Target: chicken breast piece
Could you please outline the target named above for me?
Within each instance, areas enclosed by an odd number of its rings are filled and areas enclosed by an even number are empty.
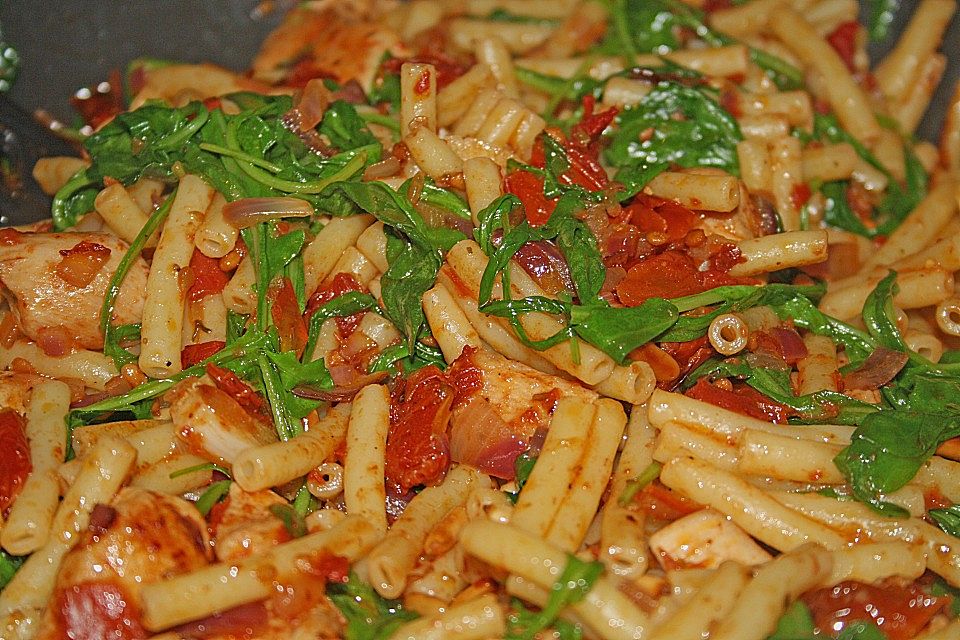
[[[26,233],[0,243],[0,288],[17,318],[20,330],[28,337],[42,343],[43,333],[54,334],[73,341],[75,347],[99,349],[104,346],[99,327],[100,310],[109,282],[129,247],[123,240],[107,233]],[[137,258],[127,274],[117,297],[112,321],[116,324],[140,323],[145,298],[148,267],[143,259]],[[67,256],[63,255],[79,246],[90,249],[102,258],[108,254],[86,285],[78,286],[67,281],[62,264]],[[76,282],[83,281],[72,277],[66,272],[66,277]]]
[[[276,506],[287,507],[288,503],[272,491],[266,490],[254,492],[245,492],[235,483],[231,485],[229,495],[215,523],[214,544],[216,557],[220,561],[233,561],[266,551],[271,547],[291,539],[282,521],[269,509]]]
[[[761,564],[772,559],[771,555],[754,541],[747,533],[720,513],[709,509],[704,509],[674,521],[649,537],[651,551],[665,570],[680,567],[716,568],[726,560],[733,560],[745,565]]]
[[[142,586],[201,568],[210,562],[210,549],[205,524],[195,508],[182,499],[133,488],[124,488],[110,505],[97,505],[76,547],[65,556],[58,575],[54,594],[44,616],[38,640],[73,638],[148,637],[141,624],[140,594]]]

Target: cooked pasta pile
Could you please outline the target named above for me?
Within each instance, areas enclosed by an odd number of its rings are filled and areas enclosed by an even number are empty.
[[[125,79],[126,111],[84,110],[92,125],[81,156],[43,159],[34,176],[54,196],[50,220],[0,233],[0,638],[208,638],[765,640],[959,638],[960,610],[960,268],[960,90],[954,94],[939,147],[912,136],[947,65],[939,43],[956,9],[954,0],[922,0],[890,56],[870,68],[865,43],[883,37],[894,8],[875,2],[876,25],[859,25],[855,0],[416,0],[409,2],[309,2],[292,9],[242,76],[208,64],[134,61]]]

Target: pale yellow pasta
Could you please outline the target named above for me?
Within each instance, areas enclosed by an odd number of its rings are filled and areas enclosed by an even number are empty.
[[[252,492],[279,485],[304,475],[327,460],[345,436],[352,408],[351,403],[340,403],[328,409],[327,413],[307,431],[289,440],[247,449],[238,456],[233,466],[233,472],[236,482],[246,491]]]
[[[495,106],[502,98],[502,93],[491,87],[480,90],[461,117],[457,119],[453,129],[454,134],[460,136],[473,136],[481,127]]]
[[[586,446],[579,464],[579,470],[573,482],[562,496],[552,522],[546,532],[545,540],[572,553],[579,548],[596,513],[609,478],[627,419],[620,403],[609,399],[600,399],[592,422]]]
[[[512,54],[522,54],[543,43],[555,29],[552,25],[541,23],[525,23],[497,22],[468,18],[456,18],[449,22],[449,33],[453,42],[462,49],[471,50],[477,41],[493,37],[500,37]]]
[[[361,284],[366,286],[380,273],[375,264],[354,246],[350,246],[345,249],[335,264],[323,284],[329,284],[337,274],[347,274],[352,276]]]
[[[480,140],[492,145],[505,146],[513,135],[527,111],[519,101],[505,97],[497,101],[481,123],[475,133],[475,137]]]
[[[754,577],[746,586],[735,603],[711,634],[712,640],[762,640],[772,633],[788,602],[793,601],[804,592],[820,584],[831,573],[833,561],[831,554],[822,548],[810,545],[780,556],[759,568]]]
[[[169,579],[144,585],[141,593],[144,625],[148,630],[159,631],[244,604],[264,599],[274,591],[272,576],[295,574],[299,569],[299,559],[325,553],[342,557],[352,562],[363,556],[375,543],[381,534],[374,525],[361,516],[350,515],[329,530],[306,535],[235,563],[219,563]]]
[[[418,34],[435,26],[442,20],[443,8],[438,0],[414,0],[406,5],[407,10],[403,23],[403,27],[401,35],[404,40],[412,39]]]
[[[769,190],[771,183],[770,162],[767,144],[761,140],[746,139],[737,144],[737,154],[741,172],[741,178],[749,190],[757,192]]]
[[[786,0],[757,0],[738,6],[720,9],[709,14],[709,24],[719,31],[738,37],[754,34],[764,29],[772,16],[776,14]]]
[[[304,249],[303,254],[305,290],[309,296],[331,272],[345,250],[356,244],[362,232],[374,222],[373,216],[364,214],[344,217],[337,217],[330,220],[317,235]]]
[[[935,315],[937,325],[945,334],[956,336],[960,336],[960,299],[954,298],[950,298],[937,305]]]
[[[196,245],[200,252],[211,258],[222,258],[234,249],[239,235],[239,229],[227,221],[224,216],[224,209],[227,200],[218,192],[214,197],[195,236]]]
[[[841,449],[841,446],[802,440],[748,429],[744,433],[740,443],[737,470],[743,474],[803,482],[836,484],[844,482],[844,477],[832,462]]]
[[[839,25],[845,22],[857,21],[859,4],[854,0],[821,0],[804,9],[804,14],[807,20],[814,25],[818,33],[825,37],[836,30]]]
[[[944,127],[941,133],[940,144],[940,156],[946,169],[953,171],[960,169],[960,83],[956,84],[945,114]]]
[[[952,296],[954,287],[954,273],[935,268],[899,273],[897,279],[900,291],[894,297],[894,304],[903,309],[913,309],[936,305]],[[867,297],[880,279],[876,278],[837,290],[828,290],[827,294],[821,299],[820,308],[826,314],[845,320],[858,316]]]
[[[879,580],[893,576],[909,579],[915,579],[921,576],[926,568],[926,555],[922,547],[899,541],[894,542],[860,543],[849,547],[832,551],[833,565],[831,575],[823,581],[823,586],[831,586],[847,580],[854,580],[865,583],[873,583]]]
[[[764,141],[769,142],[790,135],[790,122],[784,115],[775,113],[763,113],[756,115],[738,117],[738,123],[746,142]]]
[[[421,125],[415,125],[410,128],[408,134],[402,139],[413,159],[424,173],[432,178],[437,179],[462,172],[463,168],[463,162],[450,146],[435,133],[425,126]]]
[[[372,311],[364,312],[357,327],[357,331],[367,337],[378,349],[382,350],[399,342],[402,336],[393,324],[381,315]]]
[[[906,167],[904,153],[904,142],[899,134],[888,129],[884,129],[871,148],[874,155],[881,165],[887,169],[894,178],[899,181],[906,181]],[[926,172],[931,173],[932,169]]]
[[[646,189],[655,196],[675,201],[690,209],[726,212],[734,210],[740,204],[740,191],[737,179],[726,174],[706,174],[690,172],[680,172],[666,171],[659,174],[648,183]]]
[[[214,195],[213,189],[197,176],[187,175],[182,178],[155,251],[148,278],[141,332],[141,350],[138,361],[140,369],[149,377],[160,378],[177,373],[181,370],[181,335],[186,291],[182,287],[180,272],[188,266],[194,249],[195,234]]]
[[[758,93],[741,94],[738,104],[742,117],[756,117],[778,115],[784,117],[789,125],[809,128],[812,122],[813,110],[810,95],[804,91],[785,91],[783,92],[758,94]]]
[[[482,157],[467,159],[463,164],[463,172],[467,198],[475,226],[477,223],[477,214],[502,195],[503,189],[500,167],[490,159]]]
[[[161,197],[166,187],[165,183],[158,180],[146,177],[142,177],[127,187],[127,191],[136,202],[142,211],[149,213],[154,211],[159,205],[162,200]]]
[[[185,345],[213,341],[225,341],[227,330],[227,308],[222,295],[218,293],[213,293],[196,302],[188,302],[185,307],[181,343]]]
[[[824,390],[838,391],[838,369],[836,344],[828,337],[810,334],[802,338],[808,354],[798,360],[797,365],[798,377],[797,377],[798,395],[804,395]]]
[[[931,333],[927,331],[921,331],[909,329],[903,333],[904,342],[911,351],[914,351],[933,362],[938,362],[942,356],[945,349],[943,342]]]
[[[146,224],[148,217],[131,196],[126,188],[120,183],[113,183],[99,192],[94,202],[94,208],[114,234],[127,242],[132,242],[137,236],[142,228]],[[155,232],[148,240],[144,247],[156,247],[159,232]]]
[[[771,168],[770,172],[771,189],[776,207],[781,219],[784,230],[788,232],[800,230],[800,205],[795,196],[797,190],[803,183],[801,144],[798,139],[791,137],[785,137],[771,142],[770,147]]]
[[[952,224],[944,228],[942,235],[942,239],[911,255],[897,261],[889,266],[899,272],[934,267],[940,267],[949,271],[955,271],[960,270],[960,233],[953,229]]]
[[[424,489],[414,497],[380,542],[370,552],[366,560],[368,575],[372,587],[385,597],[394,598],[402,594],[407,582],[407,576],[414,566],[423,548],[424,540],[432,528],[436,526],[447,513],[465,503],[470,491],[488,481],[486,476],[462,464],[451,470],[441,484]]]
[[[802,173],[805,180],[816,180],[825,181],[844,180],[850,178],[856,165],[858,157],[852,146],[846,142],[818,147],[808,147],[802,151]]]
[[[651,83],[645,81],[622,77],[613,77],[605,85],[603,91],[603,104],[608,106],[629,107],[638,104],[652,89]]]
[[[714,571],[699,590],[668,617],[655,626],[649,640],[699,640],[708,635],[718,622],[726,617],[750,579],[750,568],[732,561],[727,561]]]
[[[901,100],[894,105],[892,112],[902,131],[906,133],[913,133],[916,129],[923,117],[939,84],[947,65],[947,57],[941,54],[933,54],[921,63],[918,76],[910,85]]]
[[[826,97],[844,128],[859,141],[867,144],[879,135],[880,129],[865,93],[853,79],[839,55],[811,26],[802,16],[789,9],[778,11],[776,19],[769,22],[769,29],[800,58],[804,64],[830,79],[825,85]]]
[[[562,572],[568,561],[562,551],[517,527],[480,520],[476,520],[466,525],[461,534],[461,542],[467,552],[496,567],[515,571],[523,578],[532,582],[540,588],[549,590]],[[589,593],[578,603],[572,605],[573,611],[587,623],[597,635],[605,640],[635,639],[643,636],[649,625],[646,615],[637,607],[605,577],[601,576],[594,583]]]
[[[470,107],[473,99],[482,89],[491,87],[494,78],[492,70],[487,64],[477,63],[463,75],[455,79],[437,92],[437,124],[441,127],[448,127],[462,117]]]
[[[545,120],[539,115],[528,109],[524,113],[522,117],[510,137],[509,143],[515,154],[522,160],[526,160],[530,158],[534,146],[537,138],[545,128],[546,124]]]
[[[653,458],[659,462],[665,463],[677,457],[690,456],[709,462],[717,467],[732,471],[736,469],[739,461],[739,455],[737,447],[711,433],[695,428],[672,422],[661,426],[659,434],[656,440],[656,447],[653,452]]]
[[[81,349],[63,356],[56,357],[46,355],[36,343],[24,340],[18,340],[8,347],[0,345],[0,369],[8,369],[15,358],[20,358],[28,361],[37,373],[54,378],[80,380],[88,387],[102,391],[110,380],[116,376],[118,372],[112,359],[96,351]]]
[[[52,196],[78,172],[90,165],[90,161],[71,156],[51,156],[38,159],[33,168],[32,175],[45,194]]]
[[[599,383],[592,385],[591,388],[598,393],[605,396],[633,404],[641,404],[647,400],[655,388],[657,381],[656,376],[651,366],[646,361],[635,361],[627,365],[614,367],[610,375]]]
[[[735,44],[726,46],[697,49],[683,49],[668,53],[665,57],[675,63],[695,70],[707,75],[723,77],[737,76],[745,73],[749,62],[749,53],[747,47],[742,44]]]
[[[728,313],[719,315],[711,321],[707,331],[707,336],[714,349],[723,355],[733,355],[743,350],[747,345],[750,332],[745,322],[737,314]]]
[[[426,319],[446,361],[450,363],[461,355],[464,348],[468,346],[479,348],[482,344],[481,339],[448,290],[442,285],[437,285],[423,294],[423,306]]]
[[[253,314],[256,310],[257,298],[254,286],[256,275],[252,259],[248,256],[242,259],[221,293],[225,306],[230,310],[239,314]]]
[[[559,511],[561,502],[572,484],[576,481],[580,462],[586,449],[591,427],[598,409],[583,400],[572,398],[562,398],[558,403],[551,420],[549,430],[537,463],[533,468],[513,511],[511,524],[538,536],[545,536]]]
[[[76,458],[81,458],[87,455],[102,437],[113,437],[124,438],[168,422],[164,420],[147,419],[143,420],[120,421],[80,426],[73,429],[71,435],[71,442]]]
[[[41,548],[47,541],[54,515],[59,502],[59,489],[56,470],[63,461],[66,447],[64,423],[70,404],[70,389],[64,382],[48,380],[38,384],[32,391],[26,415],[26,436],[29,442],[31,470],[0,531],[0,542],[5,550],[14,555],[25,555]]]
[[[810,541],[832,548],[844,547],[846,541],[842,536],[828,527],[803,516],[781,505],[766,492],[753,486],[734,474],[693,458],[675,458],[664,465],[659,478],[664,484],[701,504],[709,506],[726,515],[749,534],[768,545],[782,551],[790,551]]]
[[[450,549],[432,561],[424,574],[420,575],[422,569],[417,571],[414,575],[419,577],[412,578],[405,591],[404,597],[408,602],[413,596],[428,598],[433,602],[432,612],[441,610],[469,585],[464,559],[464,553],[459,544],[455,544]]]
[[[737,245],[744,260],[730,269],[731,275],[747,276],[794,267],[816,264],[826,260],[828,251],[827,232],[822,230],[812,230],[808,231],[789,231],[742,241]]]
[[[475,44],[474,51],[477,62],[488,65],[496,81],[498,89],[511,98],[518,98],[519,94],[517,81],[510,53],[500,36],[479,39]]]
[[[876,67],[874,74],[879,85],[888,98],[901,98],[920,75],[921,65],[935,51],[952,16],[956,9],[956,3],[952,0],[923,0],[915,10],[906,29],[898,41],[892,52]]]
[[[646,571],[648,562],[647,551],[648,547],[644,533],[645,512],[620,505],[619,501],[630,481],[637,479],[653,461],[652,451],[656,434],[642,407],[635,406],[631,412],[626,428],[625,440],[610,483],[610,492],[602,511],[599,550],[599,560],[604,563],[608,571],[618,576],[628,577],[641,575]]]
[[[84,462],[74,483],[70,486],[56,512],[50,528],[50,534],[44,546],[30,556],[0,594],[0,632],[15,633],[18,626],[30,627],[36,624],[54,589],[57,572],[65,554],[76,545],[82,532],[87,528],[91,512],[98,503],[109,503],[129,475],[136,457],[135,450],[123,441],[105,438],[95,448]]]
[[[400,74],[401,106],[400,112],[401,136],[405,138],[417,126],[423,127],[436,132],[437,122],[436,69],[432,64],[413,63],[407,62],[401,66]]]
[[[479,598],[453,606],[440,614],[422,618],[404,625],[390,636],[391,640],[482,640],[493,637],[499,637],[506,632],[506,624],[504,612],[495,595],[489,594]]]
[[[154,463],[138,467],[132,476],[130,484],[135,487],[176,496],[205,487],[210,483],[212,476],[210,468],[203,468],[183,474],[185,470],[207,464],[209,461],[196,455],[184,452],[176,452]]]
[[[384,478],[386,438],[389,425],[389,393],[385,387],[377,385],[368,385],[357,394],[352,405],[349,423],[346,432],[346,455],[344,461],[344,501],[348,514],[361,516],[379,532],[387,531]]]

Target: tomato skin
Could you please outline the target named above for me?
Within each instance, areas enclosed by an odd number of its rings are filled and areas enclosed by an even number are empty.
[[[2,409],[0,413],[0,512],[6,510],[15,500],[19,494],[26,479],[32,469],[29,446],[25,431],[26,425],[24,418],[12,409]]]
[[[264,398],[234,373],[228,369],[219,366],[213,363],[207,363],[206,372],[214,381],[218,389],[233,397],[250,416],[256,419],[271,424],[272,420],[269,406]]]
[[[285,351],[294,350],[299,357],[307,343],[308,335],[306,323],[300,312],[299,304],[292,284],[289,278],[284,277],[279,288],[274,289],[273,304],[271,308],[271,315],[279,333],[281,350]]]
[[[835,30],[827,36],[827,41],[839,55],[851,73],[856,71],[854,61],[856,50],[856,37],[860,27],[856,21],[849,21],[839,24]]]
[[[185,346],[181,353],[181,365],[184,370],[202,361],[223,349],[226,344],[224,341],[208,341]]]
[[[858,621],[873,621],[889,640],[909,640],[916,637],[936,614],[948,604],[949,597],[928,595],[916,581],[903,585],[891,579],[877,585],[848,581],[842,582],[835,586],[816,590],[804,594],[801,598],[810,609],[817,627],[828,633],[838,633],[850,623]]]
[[[225,272],[220,267],[219,260],[206,256],[197,249],[194,249],[189,265],[190,270],[193,280],[191,285],[187,292],[187,299],[194,303],[208,296],[222,292],[229,279]]]
[[[673,521],[700,510],[704,507],[692,500],[674,492],[656,479],[638,492],[634,498],[640,509],[655,519],[663,521]]]
[[[641,261],[629,269],[626,276],[617,287],[616,292],[621,302],[627,306],[637,306],[650,298],[671,298],[698,293],[705,290],[700,273],[690,256],[678,250],[669,250],[661,254],[656,255]]]
[[[321,287],[311,295],[307,303],[304,318],[307,323],[315,311],[328,302],[348,292],[365,292],[364,288],[351,273],[336,273],[329,283]],[[363,312],[349,316],[337,318],[336,322],[342,337],[349,337],[356,329],[363,316]]]
[[[789,408],[771,399],[752,388],[745,385],[737,385],[731,392],[708,382],[706,378],[701,378],[685,395],[744,415],[776,423],[786,423],[790,413]]]
[[[149,636],[140,623],[140,614],[134,602],[119,585],[104,581],[102,582],[85,582],[60,591],[56,597],[57,606],[54,614],[65,637],[75,640],[100,640],[104,638],[119,640],[138,640]]]
[[[547,199],[543,192],[544,180],[527,171],[520,170],[509,174],[505,180],[505,188],[507,192],[516,195],[523,204],[527,220],[532,226],[541,226],[548,221],[556,206],[558,199]]]

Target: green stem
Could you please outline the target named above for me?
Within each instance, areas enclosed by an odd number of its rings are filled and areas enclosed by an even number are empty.
[[[201,149],[212,153],[237,159],[265,169],[273,173],[279,173],[282,169],[278,166],[264,159],[256,157],[236,149],[231,148],[208,142],[204,142],[199,145]]]

